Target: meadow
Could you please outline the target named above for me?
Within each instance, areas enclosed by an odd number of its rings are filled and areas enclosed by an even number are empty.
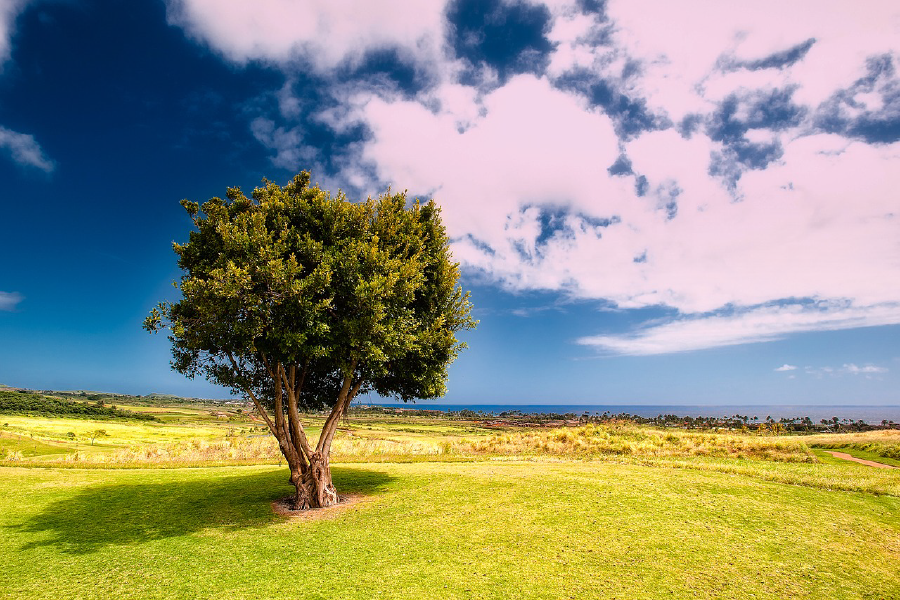
[[[335,439],[333,472],[338,490],[353,501],[299,517],[273,513],[272,503],[292,492],[273,440],[244,408],[174,402],[129,405],[127,410],[152,412],[159,421],[74,419],[0,414],[0,598],[271,598],[298,597],[373,598],[900,598],[900,469],[878,469],[830,457],[827,448],[889,460],[900,444],[900,430],[787,436],[656,428],[620,421],[563,427],[491,427],[483,423],[424,416],[353,413]],[[306,415],[314,435],[322,416]]]

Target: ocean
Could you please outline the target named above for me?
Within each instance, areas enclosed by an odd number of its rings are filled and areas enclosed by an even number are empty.
[[[669,414],[696,417],[729,417],[737,414],[764,420],[770,416],[775,420],[808,417],[815,423],[831,418],[861,420],[870,424],[880,424],[883,419],[900,424],[900,406],[843,406],[821,405],[715,405],[703,406],[681,405],[590,405],[568,404],[440,404],[423,401],[415,403],[360,403],[360,405],[371,405],[387,407],[432,410],[448,412],[468,410],[497,415],[505,411],[518,410],[525,414],[548,413],[567,414],[565,413],[600,415],[606,412],[613,414],[625,413],[645,417]]]

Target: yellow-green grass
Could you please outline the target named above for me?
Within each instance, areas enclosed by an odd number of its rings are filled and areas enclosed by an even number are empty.
[[[65,454],[71,452],[71,448],[67,444],[61,443],[50,443],[33,439],[27,436],[0,431],[0,459],[4,459],[21,460],[25,458],[40,456]]]
[[[811,445],[817,445],[832,446],[850,443],[870,443],[874,442],[879,443],[900,445],[900,430],[896,429],[884,429],[860,432],[834,433],[809,435],[804,438]]]
[[[192,424],[170,424],[124,420],[122,421],[19,416],[20,415],[0,415],[0,420],[4,425],[4,429],[9,432],[32,436],[39,439],[66,441],[70,432],[75,434],[77,440],[88,440],[91,433],[97,430],[104,430],[108,435],[95,440],[96,445],[117,445],[168,442],[191,439],[211,439],[221,437],[228,431],[228,427]]]
[[[338,490],[365,495],[365,500],[325,518],[291,520],[273,515],[268,503],[291,492],[285,468],[261,467],[118,471],[0,468],[0,598],[547,598],[900,598],[900,498],[779,484],[725,473],[593,462],[482,462],[473,463],[351,464],[334,466]]]
[[[513,429],[498,432],[479,428],[470,423],[437,425],[426,418],[412,418],[407,421],[366,419],[362,424],[352,419],[344,423],[334,442],[332,462],[446,462],[526,459],[539,462],[580,460],[662,466],[731,473],[784,483],[900,496],[900,470],[875,469],[832,458],[819,449],[809,450],[802,437],[745,435],[730,433],[694,432],[617,423],[570,428]],[[283,462],[275,440],[259,427],[211,426],[203,423],[159,424],[16,417],[17,430],[42,430],[50,425],[56,437],[46,443],[66,450],[66,454],[12,455],[18,465],[121,468],[150,467],[187,467],[248,464],[279,464]],[[307,431],[313,440],[318,436],[321,417],[305,418],[312,425]],[[95,428],[105,429],[109,434],[90,445],[88,437]],[[57,441],[73,428],[79,430],[76,441]],[[0,463],[6,457],[0,451]]]
[[[750,458],[791,462],[814,462],[815,458],[800,437],[764,436],[728,433],[702,432],[639,426],[629,422],[611,422],[597,425],[591,424],[573,428],[538,429],[521,431],[504,432],[474,440],[469,443],[469,451],[476,453],[507,455],[511,456],[534,455],[589,457],[608,455],[662,457],[702,456],[730,458]]]

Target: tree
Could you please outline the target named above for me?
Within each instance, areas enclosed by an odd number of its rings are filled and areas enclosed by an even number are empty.
[[[172,368],[190,378],[201,375],[251,399],[266,422],[290,468],[297,509],[328,506],[338,501],[330,470],[330,452],[337,425],[356,395],[370,391],[404,400],[441,397],[446,391],[447,367],[465,345],[457,340],[456,332],[475,327],[468,295],[458,286],[459,266],[451,260],[449,242],[435,202],[408,202],[405,194],[387,193],[357,204],[310,185],[310,173],[302,172],[283,188],[265,180],[248,199],[239,188],[228,188],[226,199],[213,198],[201,205],[187,200],[180,202],[195,223],[186,244],[173,244],[183,276],[175,284],[183,296],[178,303],[161,302],[146,319],[143,327],[152,332],[168,328],[173,353]],[[300,409],[329,411],[318,440],[309,438],[300,419]]]

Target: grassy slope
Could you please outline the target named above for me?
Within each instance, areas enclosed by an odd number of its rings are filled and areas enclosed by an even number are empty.
[[[171,424],[147,422],[80,419],[72,419],[57,417],[33,417],[13,415],[3,415],[2,420],[9,431],[33,434],[38,437],[54,440],[65,440],[68,432],[73,432],[82,440],[86,439],[93,430],[104,429],[108,436],[95,441],[100,445],[123,445],[141,443],[152,443],[173,442],[190,439],[210,439],[222,437],[225,433],[225,426],[175,423]]]
[[[900,596],[900,498],[778,484],[724,473],[601,463],[446,463],[343,465],[334,468],[340,490],[366,493],[369,500],[319,521],[288,520],[272,515],[267,502],[291,491],[284,471],[269,467],[113,471],[0,468],[0,598],[224,598],[374,598],[565,598],[888,598]]]
[[[32,439],[29,437],[0,431],[0,458],[4,457],[8,452],[20,452],[23,457],[50,456],[64,454],[71,452],[71,447],[65,444],[54,444]]]

